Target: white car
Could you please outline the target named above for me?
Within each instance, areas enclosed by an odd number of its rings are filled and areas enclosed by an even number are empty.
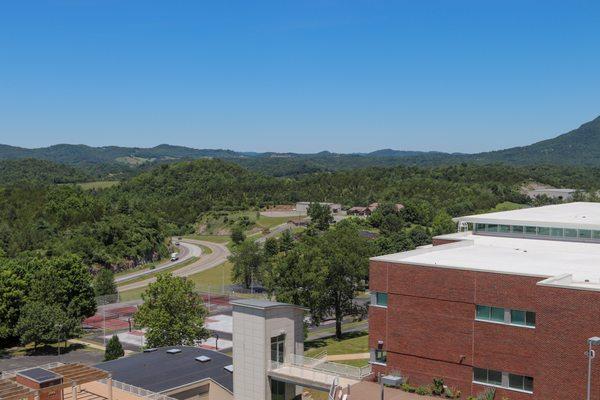
[[[179,258],[179,253],[172,253],[171,256],[171,261],[177,261]]]

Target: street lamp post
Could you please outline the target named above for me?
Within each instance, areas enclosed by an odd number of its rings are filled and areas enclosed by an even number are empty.
[[[587,387],[587,393],[586,400],[591,400],[591,383],[592,365],[592,361],[595,357],[595,352],[591,346],[600,345],[600,337],[596,336],[588,339],[588,350],[586,354],[588,358],[588,364]]]

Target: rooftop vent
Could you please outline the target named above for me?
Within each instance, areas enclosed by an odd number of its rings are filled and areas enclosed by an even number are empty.
[[[231,373],[233,373],[233,365],[228,365],[224,367],[225,370]]]
[[[203,355],[203,356],[196,357],[195,360],[201,362],[207,362],[211,360],[211,358]]]
[[[181,352],[181,349],[175,348],[171,349],[170,349],[166,351],[166,353],[171,354],[177,354]]]
[[[157,351],[157,348],[147,348],[143,350],[144,353],[148,353]]]

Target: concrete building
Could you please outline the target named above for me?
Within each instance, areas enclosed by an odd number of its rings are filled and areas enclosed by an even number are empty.
[[[307,214],[309,206],[310,206],[311,202],[300,202],[296,203],[295,211],[300,214]],[[341,204],[333,203],[320,202],[317,204],[325,205],[329,206],[330,209],[333,214],[338,213],[341,211]]]
[[[568,203],[557,205],[456,218],[460,224],[474,229],[435,238],[433,247],[372,258],[370,265],[370,283],[372,302],[369,313],[371,360],[375,373],[399,374],[414,384],[430,384],[433,378],[442,377],[447,385],[459,388],[464,395],[479,393],[491,386],[497,390],[496,398],[506,397],[512,400],[539,399],[582,399],[586,396],[588,338],[600,335],[600,203]],[[592,399],[600,399],[600,363],[592,361]]]

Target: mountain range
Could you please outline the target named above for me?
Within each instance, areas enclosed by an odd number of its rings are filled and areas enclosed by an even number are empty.
[[[488,152],[469,154],[382,149],[368,153],[339,154],[326,151],[312,154],[260,152],[239,152],[222,149],[201,149],[163,144],[150,148],[108,146],[104,147],[92,147],[84,145],[60,144],[47,147],[31,149],[0,144],[0,160],[11,160],[31,158],[51,161],[62,164],[88,167],[112,165],[121,171],[125,166],[136,167],[158,163],[203,158],[213,158],[226,159],[256,170],[277,175],[278,171],[281,175],[371,166],[388,166],[401,164],[416,165],[435,165],[465,162],[484,163],[506,163],[518,165],[539,164],[582,165],[600,166],[600,116],[565,134],[529,145]]]

